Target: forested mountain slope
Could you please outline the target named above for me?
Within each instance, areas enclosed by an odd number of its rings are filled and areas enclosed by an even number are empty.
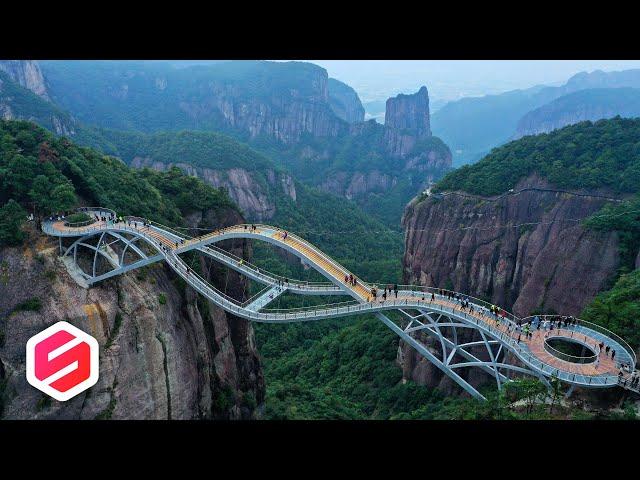
[[[174,226],[224,226],[244,221],[227,195],[176,169],[161,173],[131,169],[117,159],[74,144],[29,122],[0,120],[0,418],[133,418],[146,419],[179,418],[251,418],[258,415],[264,398],[264,383],[251,325],[202,300],[161,263],[104,282],[88,290],[76,285],[58,259],[58,241],[41,233],[37,225],[26,221],[27,211],[42,216],[69,210],[79,205],[99,205],[117,210],[120,215],[135,214]],[[25,383],[25,340],[57,320],[67,320],[96,337],[101,345],[101,368],[99,384],[67,403],[54,402]],[[240,300],[247,288],[236,274],[227,279],[217,268],[191,262],[211,282]],[[247,255],[247,245],[236,246],[234,254]]]

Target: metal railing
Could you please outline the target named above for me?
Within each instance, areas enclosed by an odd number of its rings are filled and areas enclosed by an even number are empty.
[[[613,340],[618,343],[630,358],[633,369],[637,364],[637,357],[633,348],[617,334],[597,324],[581,319],[575,317],[571,317],[576,321],[577,325],[587,330],[595,331],[599,333],[603,336]],[[563,317],[559,315],[537,315],[538,318],[545,320],[556,320]],[[522,321],[532,321],[537,316],[523,317]],[[565,328],[571,330],[571,326]]]
[[[211,244],[198,248],[201,250],[210,250],[211,255],[219,258],[225,256],[236,261],[237,265],[242,267],[242,269],[251,270],[254,275],[261,278],[269,283],[276,284],[280,281],[281,283],[289,288],[294,288],[304,290],[324,290],[337,291],[342,289],[330,282],[313,282],[298,280],[293,280],[286,277],[269,272],[263,269],[230,252]],[[199,241],[206,237],[210,237],[212,233],[224,231],[239,230],[238,226],[228,227],[225,229],[215,231],[200,237],[194,237],[157,222],[150,222],[150,224],[158,230],[163,230],[172,234],[176,237],[190,241]],[[250,225],[246,223],[248,231]],[[145,221],[145,219],[140,219],[140,221]],[[217,253],[221,255],[215,255]]]
[[[244,308],[266,291],[269,286],[243,303],[218,290],[198,274],[187,267],[174,251],[163,249],[160,241],[149,234],[144,236],[148,241],[155,245],[170,265],[193,287],[215,303],[231,312],[252,320],[266,322],[287,322],[346,316],[400,308],[436,310],[463,320],[499,339],[523,362],[546,376],[554,375],[561,380],[581,385],[608,386],[619,383],[617,376],[608,374],[588,375],[561,370],[544,362],[532,354],[525,342],[520,342],[514,335],[534,317],[520,318],[502,309],[499,315],[491,313],[491,303],[475,297],[443,289],[413,285],[398,285],[398,294],[406,298],[398,299],[389,298],[384,301],[375,300],[371,302],[346,302],[315,306],[257,312]],[[577,320],[584,330],[595,331],[619,343],[635,363],[636,359],[635,352],[617,335],[603,327],[581,320]],[[288,237],[297,240],[344,275],[351,273],[311,244],[294,234],[288,233]],[[206,235],[189,239],[189,241],[200,242],[214,236],[245,231],[244,224],[216,230]],[[135,221],[133,227],[121,223],[108,227],[117,230],[130,230],[145,235],[144,229],[138,229]],[[157,229],[165,231],[184,239],[185,234],[161,225],[152,223]],[[76,232],[81,233],[104,230],[104,226],[92,227],[80,227]],[[266,225],[256,225],[257,229],[270,232],[283,231]],[[390,284],[366,284],[360,280],[360,285],[384,287]],[[463,310],[461,304],[464,299],[473,309]],[[43,223],[43,231],[56,231]],[[431,302],[431,295],[439,302]],[[505,333],[504,324],[510,327]],[[251,229],[248,223],[246,230]]]
[[[544,339],[543,346],[545,350],[552,355],[560,359],[571,363],[582,364],[595,363],[599,355],[599,351],[589,356],[577,356],[568,354],[557,349],[551,346],[548,342],[555,340],[561,340],[573,343],[589,350],[589,351],[593,351],[592,347],[584,343],[570,337],[556,335],[552,337],[548,337]]]

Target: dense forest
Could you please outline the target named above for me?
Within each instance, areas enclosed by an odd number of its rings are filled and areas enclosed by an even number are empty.
[[[151,134],[129,131],[122,131],[97,128],[84,128],[74,140],[75,141],[99,149],[106,154],[116,156],[129,163],[134,157],[149,158],[166,164],[187,163],[196,167],[215,169],[241,168],[250,171],[264,172],[268,169],[276,168],[273,162],[265,156],[246,145],[220,133],[199,131],[166,132]]]
[[[147,169],[139,171],[131,169],[118,159],[103,155],[91,149],[77,146],[64,137],[56,137],[44,129],[26,121],[0,121],[0,244],[15,244],[21,242],[23,235],[20,226],[30,211],[41,217],[57,212],[67,211],[81,204],[97,205],[111,208],[124,215],[137,215],[172,225],[181,225],[183,216],[193,211],[235,207],[225,192],[211,187],[196,178],[186,176],[177,169],[159,173]]]
[[[577,189],[593,189],[604,188],[616,193],[634,193],[640,189],[640,119],[616,119],[579,123],[545,134],[524,137],[497,148],[476,164],[464,166],[446,175],[435,187],[433,191],[462,191],[479,195],[498,195],[514,188],[518,181],[534,173],[548,179],[555,187]]]

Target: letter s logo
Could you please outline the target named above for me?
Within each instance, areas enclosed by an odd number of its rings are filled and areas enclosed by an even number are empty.
[[[96,339],[70,324],[66,322],[59,322],[37,334],[29,339],[26,346],[26,373],[27,381],[33,386],[59,401],[66,401],[96,384],[99,377],[99,347]]]

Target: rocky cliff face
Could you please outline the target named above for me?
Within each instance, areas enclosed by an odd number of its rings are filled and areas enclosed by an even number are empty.
[[[50,102],[37,63],[29,61],[0,61],[0,119],[9,120],[19,119],[32,121],[60,135],[70,136],[75,134],[77,125],[71,116],[63,112]],[[34,95],[40,93],[39,97]]]
[[[403,158],[413,152],[415,146],[420,138],[431,137],[430,122],[429,101],[427,88],[423,86],[419,91],[411,95],[401,94],[393,98],[388,99],[386,104],[384,142],[386,149],[392,156]]]
[[[355,90],[349,86],[333,78],[329,78],[328,85],[330,107],[336,115],[343,120],[349,123],[355,123],[364,121],[365,110]]]
[[[380,193],[387,192],[404,180],[412,185],[411,196],[451,166],[452,157],[450,151],[442,142],[431,136],[428,91],[424,86],[414,95],[402,95],[387,100],[384,127],[374,121],[354,123],[350,128],[349,135],[353,144],[364,143],[378,156],[384,155],[388,164],[385,168],[371,168],[366,164],[348,171],[342,170],[330,172],[320,185],[322,189],[351,199],[372,193]]]
[[[404,265],[404,282],[454,289],[493,302],[521,316],[528,315],[537,310],[575,315],[605,287],[619,266],[618,234],[591,231],[584,228],[580,222],[601,208],[606,200],[533,190],[511,195],[492,201],[449,194],[441,199],[431,197],[421,202],[412,202],[406,209],[403,224],[406,231]],[[442,381],[442,375],[426,364],[405,344],[401,348],[405,376],[433,386]],[[553,188],[542,179],[533,176],[519,183],[515,190],[526,188]]]
[[[352,173],[341,171],[330,174],[320,186],[322,190],[343,196],[350,200],[372,192],[383,192],[391,189],[398,183],[398,177],[387,173],[383,173],[378,170],[373,170],[368,172],[356,172]]]
[[[0,280],[0,373],[2,418],[15,419],[143,419],[254,418],[261,411],[264,398],[264,381],[250,323],[229,314],[198,297],[192,289],[181,284],[166,265],[158,264],[104,282],[89,289],[82,288],[73,281],[57,257],[57,242],[32,231],[32,241],[23,247],[0,250],[1,275]],[[28,338],[59,320],[67,320],[95,337],[100,345],[100,379],[95,386],[69,401],[60,403],[47,397],[25,381],[25,345]],[[202,263],[211,281],[230,295],[241,298],[247,286],[234,273],[227,283],[218,267]],[[42,306],[40,311],[15,311],[17,304],[36,297]],[[247,246],[238,242],[233,252],[240,255],[249,253]],[[222,224],[242,221],[230,213]],[[211,223],[221,218],[207,218]]]
[[[393,98],[389,98],[386,103],[385,122],[385,126],[392,129],[404,131],[419,137],[431,135],[430,124],[429,99],[427,88],[423,86],[416,93],[411,95],[401,94]]]
[[[257,98],[244,100],[235,96],[233,86],[215,84],[211,85],[211,95],[210,104],[219,111],[227,125],[231,128],[248,132],[251,139],[261,136],[273,138],[285,144],[294,144],[305,134],[315,137],[336,137],[346,130],[346,124],[334,114],[328,103],[326,70],[323,77],[321,74],[313,84],[317,89],[316,94],[310,97],[300,97],[294,91],[287,95],[271,97],[268,101]],[[184,101],[178,106],[188,115],[197,121],[200,115],[211,115],[206,104]]]
[[[234,168],[226,170],[220,170],[204,168],[182,163],[166,163],[155,161],[150,158],[134,157],[130,163],[131,167],[138,168],[148,167],[160,171],[176,166],[190,175],[198,177],[217,188],[223,187],[228,191],[230,196],[250,220],[262,221],[272,218],[276,210],[275,200],[267,189],[280,189],[295,202],[296,200],[296,192],[294,180],[291,176],[270,169],[265,172],[266,184],[258,179],[258,173],[239,168]]]
[[[31,91],[44,99],[49,100],[49,98],[43,75],[37,62],[33,60],[0,60],[0,70],[6,72],[10,78],[21,86]]]

